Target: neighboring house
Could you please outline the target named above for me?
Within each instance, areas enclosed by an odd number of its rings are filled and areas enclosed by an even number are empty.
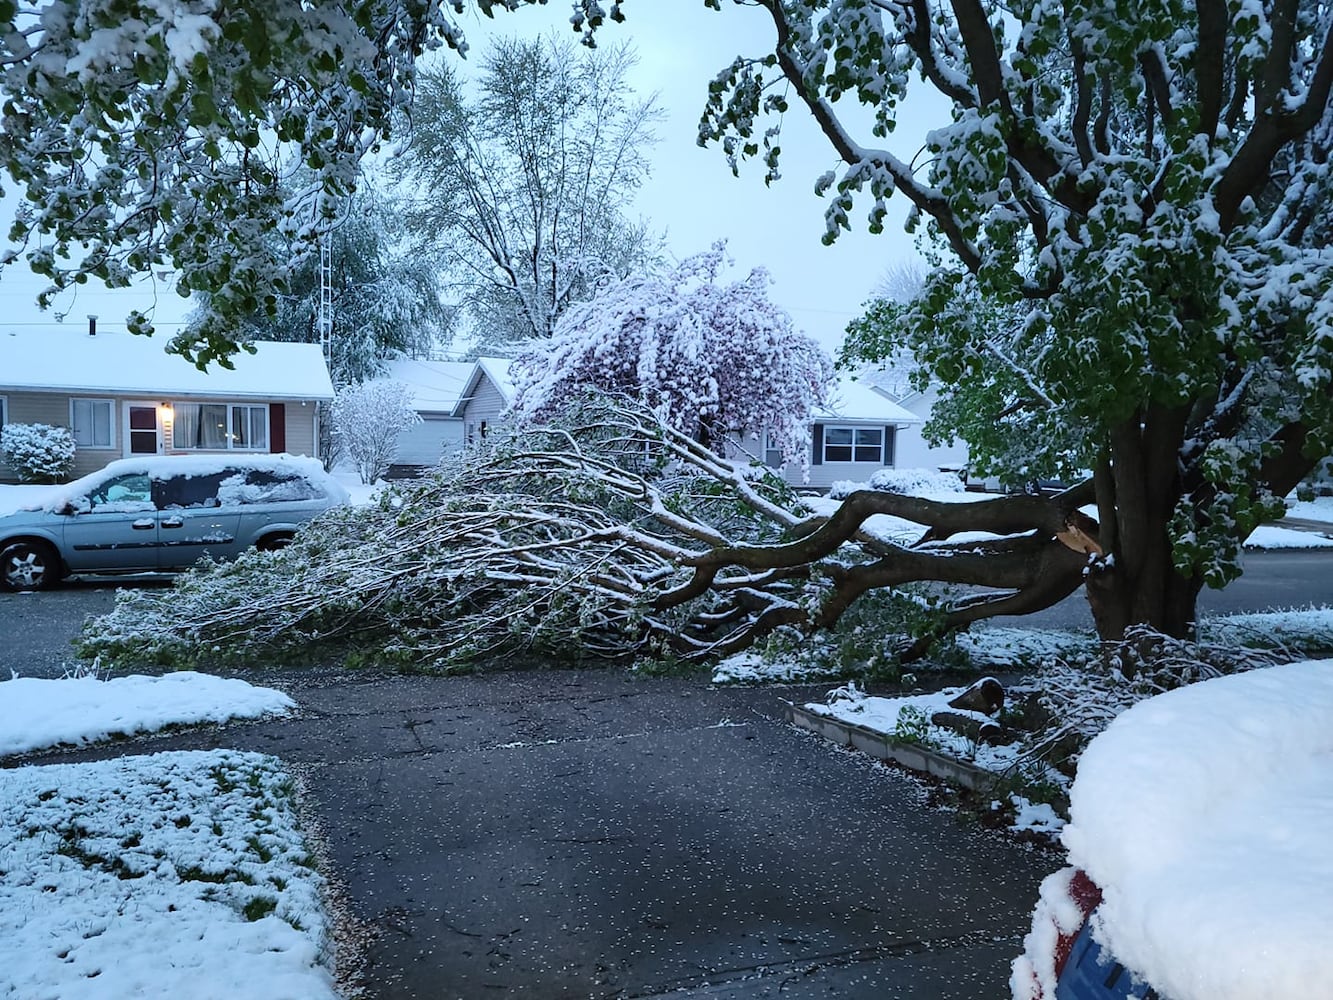
[[[808,464],[796,462],[782,463],[782,454],[757,436],[749,436],[740,444],[743,450],[773,467],[781,469],[783,477],[794,486],[826,489],[835,482],[845,480],[864,482],[878,469],[904,467],[898,452],[898,439],[905,430],[919,427],[923,419],[890,400],[886,394],[865,382],[840,379],[833,387],[828,404],[814,411],[811,429],[811,451]]]
[[[5,423],[42,423],[70,428],[76,440],[75,476],[99,469],[114,459],[136,454],[267,453],[317,454],[318,404],[334,397],[330,378],[319,345],[265,342],[255,344],[255,353],[237,353],[232,370],[213,365],[203,372],[182,358],[165,353],[163,340],[116,332],[97,332],[90,321],[89,331],[64,329],[0,333],[0,427]],[[12,474],[0,464],[0,480],[14,480]]]
[[[457,414],[466,387],[476,366],[472,363],[398,358],[386,362],[386,377],[405,385],[411,394],[413,407],[421,418],[421,422],[401,431],[398,437],[394,465],[406,469],[419,469],[436,465],[444,455],[462,449],[465,440],[464,422]]]
[[[923,391],[910,389],[902,396],[889,395],[901,406],[920,418],[920,423],[904,428],[898,437],[898,466],[905,468],[922,468],[940,471],[961,471],[967,467],[969,460],[969,450],[967,444],[960,439],[955,439],[952,445],[930,445],[923,436],[922,425],[931,417],[933,409],[939,397],[938,387],[933,385]]]
[[[477,361],[464,389],[455,413],[463,422],[465,442],[471,443],[485,437],[489,428],[497,423],[503,413],[513,403],[516,393],[515,387],[510,377],[510,361],[506,359],[482,358]]]
[[[385,377],[406,385],[412,395],[413,407],[423,421],[400,432],[390,478],[412,477],[437,464],[441,458],[483,438],[513,401],[515,390],[509,376],[509,360],[485,357],[475,362],[455,362],[399,358],[387,361]]]

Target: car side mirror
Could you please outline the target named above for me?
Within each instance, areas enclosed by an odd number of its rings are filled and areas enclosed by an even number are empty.
[[[91,511],[91,502],[85,497],[81,497],[68,501],[59,508],[58,513],[69,516],[83,513],[87,513]]]

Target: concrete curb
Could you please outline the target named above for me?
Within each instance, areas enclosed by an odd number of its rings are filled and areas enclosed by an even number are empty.
[[[902,742],[875,730],[809,711],[794,704],[787,704],[787,718],[792,724],[826,738],[840,745],[848,746],[882,760],[894,762],[908,768],[937,777],[972,790],[982,790],[995,785],[998,775],[912,743]]]

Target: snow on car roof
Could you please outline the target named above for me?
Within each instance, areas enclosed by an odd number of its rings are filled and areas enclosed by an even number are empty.
[[[1072,864],[1083,869],[1104,891],[1103,901],[1093,917],[1094,937],[1128,968],[1144,976],[1160,994],[1180,1000],[1327,1000],[1333,977],[1333,850],[1333,659],[1274,667],[1193,684],[1143,702],[1118,717],[1083,753],[1071,795],[1071,822],[1062,834]]]
[[[231,470],[258,470],[299,475],[320,486],[331,499],[346,503],[348,494],[345,488],[326,472],[319,461],[309,457],[286,454],[206,454],[202,455],[159,455],[132,457],[116,460],[101,469],[42,494],[40,503],[22,509],[56,511],[111,477],[139,472],[148,474],[151,479],[160,480],[184,475],[188,477],[219,474]]]

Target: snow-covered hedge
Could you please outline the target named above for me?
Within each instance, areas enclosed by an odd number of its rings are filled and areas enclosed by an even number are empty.
[[[848,481],[836,481],[830,488],[830,498],[843,499],[855,491],[867,488],[907,496],[929,496],[941,493],[963,493],[966,486],[957,474],[950,472],[942,472],[921,468],[909,469],[882,469],[874,473],[867,483]]]
[[[7,424],[0,432],[0,456],[23,483],[58,483],[67,479],[72,472],[76,448],[73,436],[68,429],[51,425],[39,424]]]

